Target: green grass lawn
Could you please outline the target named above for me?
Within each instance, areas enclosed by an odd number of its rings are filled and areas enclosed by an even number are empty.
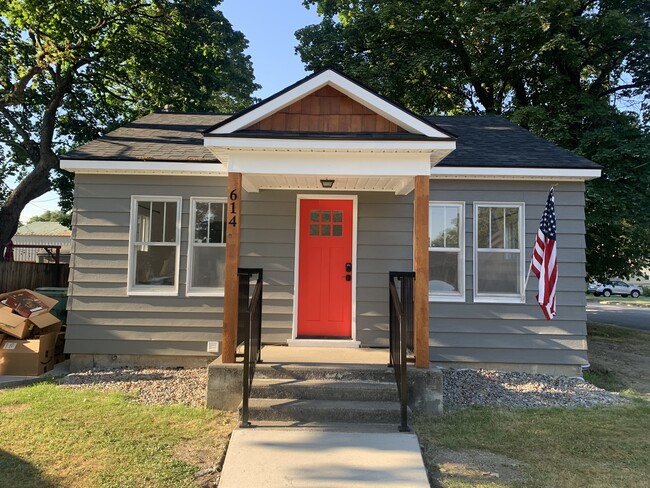
[[[641,296],[637,298],[616,296],[610,296],[609,298],[601,297],[603,296],[596,297],[591,294],[587,294],[586,297],[588,302],[596,302],[604,304],[619,304],[639,306],[650,307],[650,296]]]
[[[0,391],[0,486],[15,487],[140,487],[144,486],[167,487],[201,486],[194,476],[200,468],[217,465],[222,457],[230,433],[234,427],[234,417],[231,413],[181,406],[147,406],[134,403],[125,395],[104,393],[97,391],[74,391],[58,387],[51,383],[41,383],[32,386]]]
[[[650,404],[639,401],[627,406],[572,409],[547,409],[511,410],[496,408],[476,408],[436,417],[426,416],[418,417],[414,425],[423,446],[423,452],[431,474],[442,479],[440,486],[452,488],[467,487],[534,487],[599,488],[648,486],[650,478]],[[439,459],[441,447],[448,451],[498,454],[497,461],[483,465],[467,466],[462,470],[450,459]],[[504,472],[514,471],[519,475],[505,479]],[[499,478],[489,477],[492,472],[501,473]]]

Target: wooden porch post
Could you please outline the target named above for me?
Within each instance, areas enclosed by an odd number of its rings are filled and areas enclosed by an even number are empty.
[[[240,258],[240,251],[242,179],[242,173],[228,173],[228,195],[226,216],[226,255],[224,301],[224,316],[222,334],[222,363],[234,363],[236,356],[238,321],[238,270]]]
[[[414,294],[414,344],[415,364],[416,368],[429,368],[429,305],[428,294],[429,270],[429,176],[415,176],[414,201],[414,269],[415,273]]]

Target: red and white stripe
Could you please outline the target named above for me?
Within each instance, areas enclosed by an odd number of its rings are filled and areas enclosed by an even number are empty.
[[[556,240],[549,238],[539,229],[537,235],[531,264],[533,272],[539,280],[539,286],[537,299],[547,320],[551,320],[556,314],[556,290],[558,271],[556,256]]]

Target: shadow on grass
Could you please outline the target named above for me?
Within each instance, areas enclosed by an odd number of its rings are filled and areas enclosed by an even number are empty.
[[[45,479],[39,469],[30,463],[6,451],[0,449],[0,486],[28,488],[54,488],[58,487],[49,480]]]

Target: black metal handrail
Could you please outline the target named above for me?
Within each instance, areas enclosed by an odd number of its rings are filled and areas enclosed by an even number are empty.
[[[389,325],[390,365],[394,368],[400,402],[400,422],[399,431],[404,432],[410,431],[408,424],[408,390],[407,367],[407,349],[409,348],[409,331],[413,331],[413,284],[415,277],[415,272],[389,272],[389,302],[390,312]],[[401,282],[399,294],[395,281],[397,278]],[[410,349],[412,350],[412,339],[410,340]]]
[[[238,268],[239,290],[239,298],[238,329],[243,334],[240,338],[244,344],[243,367],[242,400],[242,407],[240,419],[240,427],[249,427],[249,400],[256,364],[262,362],[261,353],[262,298],[263,294],[263,270],[259,268]],[[251,298],[250,293],[250,279],[257,273],[257,281]]]

